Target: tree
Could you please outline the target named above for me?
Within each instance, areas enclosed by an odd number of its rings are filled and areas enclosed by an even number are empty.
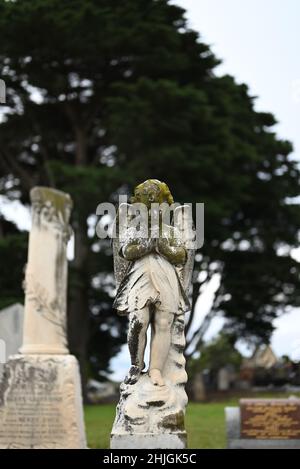
[[[242,363],[243,358],[239,351],[235,347],[235,337],[222,333],[208,343],[203,346],[201,352],[201,356],[198,358],[192,358],[189,362],[189,376],[193,376],[197,371],[209,370],[214,373],[218,371],[222,368],[231,365],[235,371],[238,371]]]
[[[72,222],[75,234],[75,257],[71,268],[68,311],[70,348],[80,360],[82,374],[108,369],[109,361],[125,340],[126,323],[110,311],[113,285],[111,250],[107,242],[100,242],[93,234],[96,206],[103,201],[115,201],[118,193],[131,191],[134,185],[149,177],[166,181],[179,202],[205,202],[205,244],[197,258],[192,299],[192,310],[187,323],[187,331],[193,326],[196,304],[200,291],[214,274],[219,274],[221,281],[211,310],[200,329],[189,335],[190,356],[201,346],[203,333],[216,311],[224,311],[231,332],[246,337],[270,338],[272,321],[286,306],[299,304],[299,285],[297,264],[288,253],[283,256],[278,253],[279,246],[296,246],[300,215],[298,206],[287,204],[286,199],[298,195],[299,173],[296,163],[289,156],[292,150],[291,144],[277,138],[272,130],[275,120],[271,114],[256,112],[246,85],[238,85],[231,76],[215,76],[214,69],[220,63],[195,32],[189,29],[182,9],[165,0],[66,0],[18,0],[11,2],[0,0],[0,76],[6,81],[8,106],[4,122],[0,125],[1,193],[27,204],[29,189],[38,183],[53,186],[70,193],[75,203]],[[199,279],[200,271],[208,273],[202,284]]]

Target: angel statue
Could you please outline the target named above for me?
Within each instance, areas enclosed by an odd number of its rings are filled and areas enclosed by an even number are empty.
[[[166,224],[164,216],[168,208],[175,206],[173,198],[167,184],[155,179],[149,179],[137,186],[131,199],[131,204],[121,204],[116,219],[117,231],[113,241],[115,273],[117,284],[117,293],[114,303],[114,307],[120,315],[127,315],[129,319],[128,344],[131,360],[131,366],[124,382],[128,385],[136,383],[145,367],[144,358],[148,327],[151,326],[150,360],[148,374],[153,385],[161,387],[165,385],[164,371],[172,340],[172,328],[177,319],[184,317],[184,313],[189,310],[188,287],[190,283],[193,265],[194,250],[188,242],[193,238],[193,229],[184,208],[191,208],[187,205],[183,206],[177,206],[173,212],[173,218]],[[145,208],[140,213],[138,227],[131,226],[132,214],[130,208],[134,205]],[[178,322],[184,329],[184,319]]]

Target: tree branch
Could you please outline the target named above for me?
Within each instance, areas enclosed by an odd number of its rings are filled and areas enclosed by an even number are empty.
[[[191,327],[195,314],[195,309],[196,303],[199,297],[200,291],[200,290],[204,284],[209,282],[212,278],[213,272],[208,272],[207,277],[206,279],[201,282],[196,282],[193,284],[192,299],[191,310],[189,318],[185,328],[185,334],[187,335]],[[198,286],[195,288],[196,284]]]
[[[203,343],[203,338],[208,329],[215,314],[217,309],[217,305],[216,300],[218,297],[219,291],[220,293],[221,285],[217,290],[214,295],[214,299],[212,308],[210,310],[206,315],[203,320],[200,326],[193,334],[191,338],[186,344],[186,351],[195,341],[195,344],[192,350],[192,351],[185,355],[189,359],[199,348]]]

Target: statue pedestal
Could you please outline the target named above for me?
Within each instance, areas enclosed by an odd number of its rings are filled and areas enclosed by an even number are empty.
[[[112,435],[111,440],[111,449],[179,449],[186,449],[186,432],[176,434],[167,433],[161,434],[153,434],[149,433],[145,434],[123,435],[120,434]]]
[[[41,449],[45,448],[58,449],[82,449],[86,448],[85,434],[84,430],[80,379],[77,361],[73,355],[15,355],[10,358],[4,369],[4,379],[0,388],[0,448],[5,449],[11,448],[20,449]]]
[[[121,386],[121,396],[117,409],[116,416],[111,435],[111,449],[182,449],[186,448],[186,442],[187,438],[184,426],[184,412],[187,401],[187,397],[184,388],[184,384],[175,384],[166,378],[166,385],[161,387],[153,385],[148,375],[144,373],[139,379],[137,383],[133,385],[127,385],[123,383]]]

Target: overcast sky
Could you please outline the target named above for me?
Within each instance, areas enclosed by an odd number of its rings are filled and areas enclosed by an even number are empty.
[[[227,73],[232,75],[240,82],[246,83],[249,87],[251,95],[258,97],[256,104],[257,109],[274,113],[279,123],[276,128],[280,136],[293,142],[295,147],[295,154],[300,161],[300,139],[299,124],[300,102],[300,61],[299,56],[300,34],[300,0],[175,0],[174,3],[186,9],[190,27],[200,32],[201,37],[204,42],[210,45],[213,51],[223,62],[217,73]]]
[[[300,160],[300,139],[299,124],[300,102],[300,62],[299,58],[300,30],[300,0],[176,0],[172,2],[186,8],[190,26],[200,32],[202,40],[210,45],[217,57],[223,60],[223,64],[218,68],[217,73],[222,74],[227,73],[233,75],[239,83],[243,82],[249,85],[251,96],[257,96],[256,109],[274,113],[279,123],[275,129],[281,137],[292,141],[294,145],[294,157]],[[277,355],[289,354],[295,359],[300,359],[300,311],[297,309],[275,321],[276,331],[273,336],[272,345]],[[21,227],[28,229],[30,224],[27,212],[16,204],[12,209],[2,203],[2,209],[8,217],[16,220]],[[124,346],[122,352],[113,361],[114,379],[122,379],[129,365],[128,346]],[[215,280],[198,304],[198,321],[210,306],[210,300],[217,281]],[[207,334],[207,338],[213,337],[223,325],[222,319],[216,318]]]

